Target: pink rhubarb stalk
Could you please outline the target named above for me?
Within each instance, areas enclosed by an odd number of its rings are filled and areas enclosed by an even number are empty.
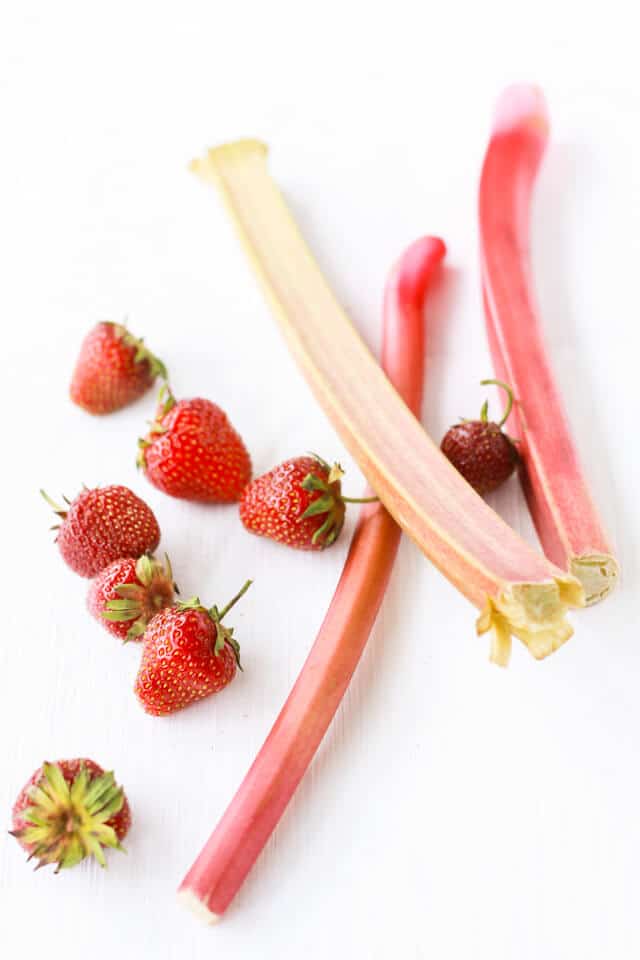
[[[179,888],[179,896],[209,922],[215,922],[229,905],[271,835],[313,757],[343,697],[373,627],[387,585],[402,532],[385,508],[378,503],[363,507],[341,578],[323,623],[297,681],[262,748],[223,817]],[[417,241],[406,251],[389,278],[385,295],[382,367],[414,414],[419,416],[424,374],[424,338],[423,305],[428,284],[446,249],[440,239],[427,237]]]
[[[533,288],[529,258],[529,225],[532,190],[547,142],[549,126],[545,102],[540,91],[527,85],[508,88],[498,102],[493,128],[482,171],[479,194],[479,220],[484,302],[488,336],[496,375],[511,386],[517,399],[507,427],[520,442],[522,486],[544,551],[552,562],[577,577],[583,584],[587,604],[606,597],[614,585],[619,571],[586,484],[555,380],[547,358]]]

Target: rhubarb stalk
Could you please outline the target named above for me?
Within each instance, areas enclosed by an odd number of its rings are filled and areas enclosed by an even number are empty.
[[[440,452],[393,387],[335,299],[267,169],[265,145],[248,139],[213,149],[192,168],[220,189],[247,253],[292,350],[316,396],[377,495],[399,525],[464,595],[482,611],[477,623],[478,632],[493,632],[492,659],[502,664],[507,662],[512,634],[521,639],[535,657],[542,658],[557,649],[573,632],[566,618],[567,608],[584,604],[581,583],[528,545],[478,496]]]
[[[229,905],[281,817],[317,749],[350,682],[376,618],[396,555],[401,531],[384,507],[378,503],[363,507],[338,586],[313,647],[290,694],[265,743],[223,817],[181,885],[178,896],[208,922],[215,922]],[[444,244],[437,238],[426,237],[413,244],[405,253],[389,278],[385,295],[382,364],[400,394],[416,415],[420,410],[424,372],[424,338],[423,305],[428,284],[445,252]]]
[[[507,427],[519,441],[522,486],[546,557],[581,580],[587,604],[603,599],[615,585],[619,570],[591,498],[546,353],[534,295],[529,258],[529,225],[532,190],[548,139],[549,126],[545,101],[536,87],[518,86],[509,88],[498,102],[493,128],[482,171],[479,195],[479,218],[484,304],[488,336],[496,375],[510,385],[517,399]]]

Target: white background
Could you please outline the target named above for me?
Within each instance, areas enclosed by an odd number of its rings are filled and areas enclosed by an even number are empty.
[[[0,653],[1,821],[9,827],[10,806],[24,780],[43,759],[86,754],[114,770],[127,789],[135,817],[125,856],[112,855],[107,872],[87,865],[59,877],[31,871],[11,837],[0,844],[0,923],[4,955],[14,957],[279,958],[561,960],[638,957],[640,648],[638,642],[638,327],[640,323],[640,86],[636,32],[619,3],[323,4],[261,3],[7,2],[0,16],[0,249],[3,625]],[[475,213],[477,179],[495,97],[508,81],[540,82],[549,98],[554,134],[535,197],[533,261],[549,346],[586,468],[625,573],[622,588],[606,604],[575,616],[576,638],[540,665],[519,646],[506,673],[488,664],[486,640],[474,637],[474,612],[412,545],[404,541],[384,607],[354,682],[310,773],[224,922],[206,929],[174,902],[174,889],[227,804],[271,725],[308,651],[338,578],[355,515],[335,548],[322,555],[304,556],[245,534],[233,508],[204,508],[163,498],[134,471],[135,443],[154,407],[151,396],[111,418],[92,419],[67,401],[68,381],[80,338],[99,318],[123,319],[167,361],[178,396],[206,395],[226,408],[251,449],[257,473],[308,448],[345,462],[349,492],[363,485],[288,356],[215,194],[186,172],[188,161],[207,146],[242,134],[263,137],[272,147],[271,164],[332,284],[372,346],[377,349],[384,273],[405,244],[424,232],[440,233],[449,245],[448,267],[429,305],[425,425],[437,440],[458,415],[474,416],[485,394],[477,382],[490,373],[479,295]],[[182,591],[221,604],[251,575],[256,583],[234,618],[247,669],[226,692],[169,719],[144,716],[130,691],[140,650],[120,647],[83,610],[87,585],[60,561],[37,487],[73,496],[82,483],[128,483],[156,510]],[[534,536],[515,480],[491,502],[524,536]]]

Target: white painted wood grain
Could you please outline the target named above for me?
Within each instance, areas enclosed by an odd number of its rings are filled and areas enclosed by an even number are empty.
[[[575,3],[538,3],[528,19],[517,5],[490,0],[471,9],[326,3],[315,11],[291,4],[33,2],[3,6],[0,15],[0,322],[2,329],[3,628],[0,649],[1,810],[6,824],[17,789],[42,759],[85,753],[114,768],[129,793],[134,816],[127,857],[111,857],[108,872],[83,867],[63,877],[31,872],[10,837],[0,848],[0,928],[6,957],[92,957],[239,958],[506,960],[634,958],[640,949],[636,904],[640,845],[638,577],[638,265],[640,261],[640,137],[636,37],[619,2],[607,4],[608,19]],[[244,774],[295,678],[333,592],[352,528],[326,555],[302,556],[245,535],[233,510],[198,507],[165,499],[135,474],[135,442],[153,408],[150,398],[111,418],[95,421],[70,406],[65,394],[78,340],[96,319],[124,317],[170,365],[177,394],[204,394],[226,407],[251,449],[257,471],[309,447],[344,460],[350,489],[362,482],[294,369],[214,195],[188,175],[185,164],[207,144],[247,133],[272,143],[272,165],[330,279],[370,343],[378,344],[384,272],[403,246],[422,232],[441,232],[449,246],[448,268],[430,306],[424,424],[437,437],[456,416],[473,414],[484,396],[476,383],[489,372],[478,285],[474,194],[493,98],[507,80],[537,78],[549,95],[555,135],[537,193],[532,251],[548,340],[594,493],[616,540],[624,574],[621,591],[605,605],[576,617],[576,638],[548,662],[536,664],[520,648],[506,674],[487,664],[485,642],[474,638],[472,610],[408,543],[403,544],[385,605],[356,678],[311,771],[227,918],[215,930],[202,929],[174,903],[174,889]],[[139,651],[121,648],[84,613],[85,584],[62,566],[47,532],[49,517],[36,489],[73,494],[80,483],[123,482],[147,498],[157,512],[183,593],[223,602],[248,575],[256,582],[235,618],[246,671],[225,693],[164,721],[144,716],[130,692]],[[514,482],[491,501],[526,536],[534,535]]]

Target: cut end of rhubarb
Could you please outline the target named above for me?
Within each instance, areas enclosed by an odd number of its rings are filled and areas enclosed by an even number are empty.
[[[570,559],[570,571],[582,584],[584,591],[586,605],[591,605],[605,598],[615,587],[619,574],[619,568],[615,559],[610,554],[592,553]]]
[[[495,598],[488,598],[487,603],[476,624],[478,635],[492,631],[491,661],[501,666],[507,666],[511,652],[511,637],[515,636],[522,641],[536,659],[542,659],[555,651],[573,635],[573,629],[566,618],[568,609],[585,606],[584,588],[577,578],[566,576],[539,583],[518,583],[510,585]]]
[[[235,165],[238,161],[242,161],[253,156],[263,158],[267,155],[268,151],[267,145],[257,139],[244,139],[223,144],[215,148],[208,150],[204,157],[194,159],[191,163],[189,169],[203,179],[209,182],[217,183],[221,166]]]
[[[542,136],[547,137],[549,130],[549,118],[545,99],[541,89],[533,85],[519,84],[508,87],[498,99],[494,116],[493,127],[494,133],[508,133],[513,130],[520,129],[525,125],[539,131]]]
[[[183,889],[178,891],[177,897],[179,902],[186,907],[199,919],[203,922],[209,925],[215,924],[220,920],[220,915],[210,911],[206,905],[200,900],[192,890],[187,889]]]

